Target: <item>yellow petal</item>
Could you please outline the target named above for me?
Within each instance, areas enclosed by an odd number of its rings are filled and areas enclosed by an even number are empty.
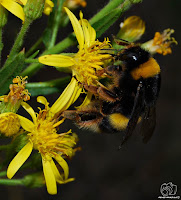
[[[81,23],[84,36],[86,46],[89,47],[90,40],[90,36],[88,30],[86,20],[83,19],[83,14],[80,10],[80,15],[79,13],[80,17],[80,23]]]
[[[89,43],[90,46],[95,42],[96,38],[96,32],[94,28],[89,24],[89,21],[87,25],[88,25],[88,30],[90,38],[89,40],[91,41],[89,42],[90,44]]]
[[[20,121],[20,123],[23,128],[24,129],[29,132],[31,132],[33,126],[34,126],[33,122],[26,118],[17,114],[18,117]]]
[[[67,13],[67,14],[69,17],[73,27],[77,40],[79,44],[79,49],[83,49],[84,43],[84,36],[82,28],[79,22],[75,16],[68,8],[64,7],[64,8]]]
[[[69,67],[75,64],[74,63],[74,62],[72,58],[68,56],[60,55],[52,54],[54,55],[48,55],[42,56],[38,58],[39,62],[46,65],[58,67]]]
[[[62,168],[64,172],[65,180],[68,179],[69,173],[69,168],[67,162],[59,155],[57,155],[54,157],[55,159],[59,164]]]
[[[46,106],[46,108],[49,104],[49,103],[45,97],[43,96],[38,96],[37,98],[37,102],[38,102]]]
[[[87,48],[91,46],[95,41],[96,37],[96,32],[93,27],[92,27],[88,21],[89,20],[83,19],[83,14],[80,10],[80,20],[82,27],[84,35],[85,41],[85,45],[86,43]]]
[[[21,104],[24,109],[30,114],[32,118],[34,123],[36,123],[36,115],[34,111],[30,105],[24,102],[21,103]]]
[[[19,4],[12,0],[1,0],[1,5],[4,7],[13,14],[19,18],[23,21],[25,20],[24,12],[23,9]]]
[[[30,142],[28,142],[18,153],[11,162],[8,167],[7,172],[7,176],[10,180],[15,174],[28,158],[30,155],[32,151],[33,147],[32,143]]]
[[[83,88],[82,85],[78,84],[77,84],[76,88],[76,92],[75,93],[74,91],[75,95],[73,99],[73,103],[77,100],[81,93]]]
[[[56,181],[57,181],[61,184],[62,183],[63,184],[64,183],[63,178],[60,174],[53,160],[51,162],[51,167],[55,177]]]
[[[51,166],[56,179],[56,183],[57,182],[60,184],[67,184],[65,183],[71,182],[75,180],[75,178],[69,178],[65,180],[63,180],[63,178],[59,172],[53,160],[51,162]]]
[[[47,188],[48,193],[53,195],[56,194],[57,194],[57,187],[55,177],[51,166],[51,162],[52,158],[51,160],[44,159],[42,156],[43,170],[45,178],[45,180]]]
[[[50,109],[50,113],[54,114],[59,112],[63,111],[63,108],[69,103],[70,103],[71,98],[73,93],[76,86],[77,80],[74,78],[72,78],[70,83],[68,85],[64,90],[63,92],[60,96],[52,106]]]
[[[83,102],[80,106],[76,107],[77,111],[78,110],[87,105],[91,102],[92,97],[92,93],[90,92],[88,92]]]
[[[77,99],[80,95],[82,90],[82,86],[81,88],[77,82],[71,97],[67,104],[61,109],[63,110],[67,110]]]

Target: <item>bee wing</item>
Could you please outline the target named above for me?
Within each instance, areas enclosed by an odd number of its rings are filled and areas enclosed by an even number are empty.
[[[147,143],[153,134],[156,124],[156,107],[154,106],[150,107],[146,107],[144,116],[142,120],[141,128],[141,132],[140,130],[142,137],[143,135],[143,143]]]
[[[122,141],[120,147],[119,145],[119,150],[122,146],[128,139],[132,134],[132,133],[134,130],[137,124],[138,119],[143,108],[143,101],[144,91],[144,87],[142,83],[142,82],[141,80],[138,86],[136,95],[133,108],[130,119],[128,123],[127,127],[125,131],[125,135]]]

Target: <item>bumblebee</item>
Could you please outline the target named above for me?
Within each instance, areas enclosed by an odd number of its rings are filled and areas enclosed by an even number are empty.
[[[151,56],[149,52],[143,49],[137,44],[131,44],[120,40],[119,44],[125,46],[124,49],[119,51],[115,56],[115,60],[121,61],[122,65],[111,65],[103,69],[102,73],[106,73],[113,81],[106,87],[102,84],[98,87],[85,85],[83,87],[98,97],[87,105],[76,111],[72,110],[64,111],[63,115],[64,117],[75,121],[78,126],[82,128],[87,128],[97,132],[106,133],[124,132],[124,136],[120,147],[125,143],[132,134],[137,124],[141,123],[141,131],[143,138],[143,142],[146,143],[153,134],[156,122],[156,116],[155,107],[158,96],[159,95],[161,79],[160,72],[160,67],[156,60]]]

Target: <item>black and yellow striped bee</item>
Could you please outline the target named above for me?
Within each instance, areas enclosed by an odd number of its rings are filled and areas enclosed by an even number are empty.
[[[76,111],[72,110],[66,111],[63,114],[64,117],[74,120],[79,127],[87,128],[97,132],[106,133],[114,133],[124,131],[124,136],[121,145],[126,142],[128,138],[132,135],[137,123],[141,123],[141,132],[143,136],[143,142],[147,142],[150,138],[154,130],[156,121],[155,116],[155,107],[158,96],[159,95],[161,79],[160,72],[160,67],[156,60],[151,56],[149,52],[141,48],[139,44],[128,43],[122,40],[118,44],[126,46],[114,56],[115,60],[121,61],[122,65],[116,65],[114,64],[107,67],[102,71],[111,77],[112,81],[107,87],[102,86],[98,87],[84,85],[87,90],[93,93],[97,97],[87,105]]]

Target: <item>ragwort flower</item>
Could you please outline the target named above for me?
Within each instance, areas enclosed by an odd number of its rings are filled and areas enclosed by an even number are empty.
[[[18,2],[20,1],[16,0],[0,0],[0,8],[1,6],[3,7],[13,14],[19,18],[23,21],[25,20],[25,17],[23,9],[19,4]]]
[[[45,97],[39,96],[37,99],[38,102],[44,104],[45,108],[42,110],[40,109],[39,113],[35,113],[34,111],[27,103],[23,102],[22,105],[27,112],[32,116],[33,122],[26,118],[22,116],[18,115],[20,122],[21,126],[28,132],[27,137],[28,135],[28,142],[18,153],[9,165],[7,172],[7,176],[11,179],[22,165],[27,160],[31,153],[33,149],[38,150],[41,155],[42,159],[43,169],[45,180],[47,188],[49,194],[57,194],[57,189],[56,182],[62,184],[73,180],[75,179],[68,179],[69,173],[69,168],[67,163],[62,156],[72,157],[74,154],[73,146],[74,147],[77,139],[76,134],[70,134],[71,130],[66,133],[57,134],[57,127],[65,120],[58,121],[58,117],[56,113],[52,113],[52,109],[48,106],[49,104]],[[63,175],[61,175],[54,162],[54,159],[60,165],[63,170]]]
[[[76,99],[80,94],[82,89],[82,84],[92,85],[97,85],[97,83],[101,77],[98,74],[99,71],[103,69],[102,66],[105,60],[109,59],[111,56],[108,54],[104,54],[100,51],[104,49],[110,48],[110,42],[107,38],[102,42],[96,40],[96,33],[93,27],[89,23],[86,19],[83,19],[83,15],[80,11],[80,19],[79,21],[71,11],[67,8],[65,8],[68,15],[72,24],[79,46],[79,51],[72,56],[58,55],[47,55],[39,57],[39,62],[50,66],[54,66],[59,68],[63,67],[67,67],[71,69],[73,74],[72,80],[70,84],[75,84],[75,79],[77,83],[74,89],[79,91],[79,95],[77,92]],[[67,101],[71,104],[68,98]],[[70,92],[67,90],[67,94]],[[79,85],[78,83],[83,83]],[[74,97],[74,101],[76,100]]]
[[[174,30],[172,29],[167,29],[165,30],[161,33],[160,32],[156,32],[154,38],[151,40],[143,44],[142,47],[149,50],[152,54],[158,53],[164,55],[171,54],[172,52],[171,45],[174,44],[172,43],[177,44],[177,41],[175,40],[176,39],[170,36],[174,33]]]

